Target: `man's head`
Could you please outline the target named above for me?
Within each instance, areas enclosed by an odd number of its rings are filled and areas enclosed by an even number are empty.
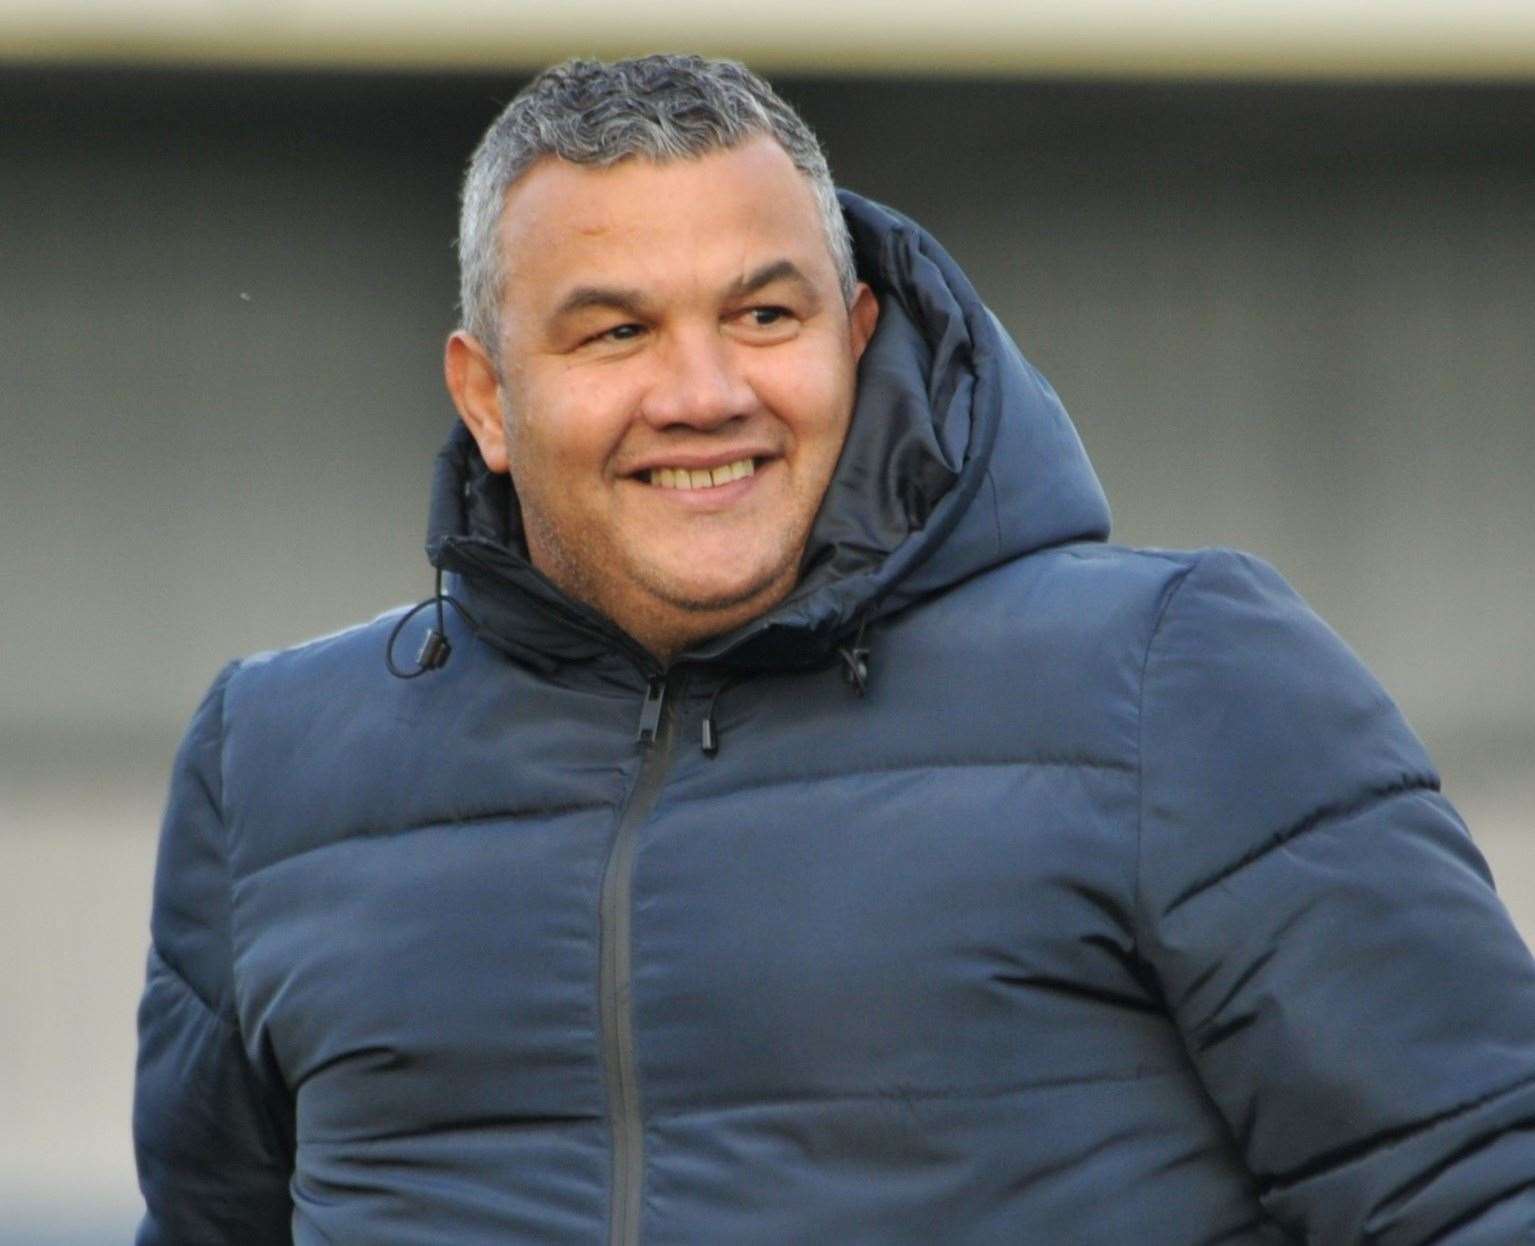
[[[574,62],[545,72],[508,106],[479,147],[466,179],[460,241],[464,326],[447,343],[447,384],[489,467],[513,474],[531,559],[556,585],[596,607],[661,657],[761,614],[792,589],[810,527],[844,440],[854,397],[856,363],[874,328],[878,305],[854,276],[846,231],[820,148],[806,127],[766,85],[738,64],[687,57],[651,57],[614,65]]]

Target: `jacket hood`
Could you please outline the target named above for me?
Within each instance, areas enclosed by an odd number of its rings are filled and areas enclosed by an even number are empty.
[[[740,668],[794,668],[821,664],[858,627],[1001,562],[1065,542],[1107,538],[1108,505],[1076,432],[1052,388],[1023,356],[951,258],[929,234],[900,214],[844,190],[841,196],[860,276],[871,285],[882,307],[878,325],[859,365],[857,396],[849,433],[808,541],[799,584],[775,609],[680,656]],[[588,659],[618,648],[646,667],[655,665],[638,645],[595,611],[565,595],[529,563],[510,477],[488,471],[468,430],[458,424],[437,460],[426,550],[434,566],[459,576],[482,637],[519,660],[541,667]]]

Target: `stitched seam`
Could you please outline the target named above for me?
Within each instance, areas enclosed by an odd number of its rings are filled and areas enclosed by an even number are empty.
[[[988,1087],[938,1087],[930,1089],[905,1088],[789,1093],[735,1102],[701,1102],[679,1107],[651,1110],[648,1115],[652,1121],[678,1118],[705,1112],[746,1111],[810,1103],[883,1102],[906,1104],[1008,1097],[1040,1090],[1062,1089],[1096,1083],[1118,1084],[1150,1079],[1184,1075],[1185,1069],[1174,1067],[1163,1069],[1138,1069],[1120,1073],[1059,1077]]]
[[[495,822],[518,822],[541,817],[554,817],[576,812],[610,807],[611,802],[598,801],[587,803],[579,803],[522,811],[506,811],[477,815],[460,819],[439,819],[386,830],[360,830],[326,842],[311,845],[270,861],[264,862],[240,877],[239,882],[245,882],[277,866],[341,845],[361,840],[385,840],[425,831],[469,828]]]
[[[219,686],[218,723],[219,735],[215,754],[218,766],[218,789],[216,794],[209,790],[210,802],[218,820],[225,887],[225,929],[223,933],[227,958],[224,984],[231,1012],[235,1009],[234,963],[235,959],[234,914],[234,884],[229,826],[224,801],[226,764],[225,751],[228,735],[228,687],[242,664],[237,660],[228,664],[222,674]]]
[[[222,1015],[213,1003],[206,999],[189,978],[167,955],[162,949],[152,943],[151,951],[156,960],[162,965],[171,978],[181,986],[185,992],[195,1000],[206,1014],[221,1025],[231,1029],[237,1028],[230,1019]]]
[[[995,549],[999,556],[1003,548],[1003,538],[1000,515],[999,491],[996,482],[989,466],[985,472],[985,479],[989,487],[993,533],[995,544]]]
[[[1335,822],[1349,819],[1377,805],[1405,795],[1427,790],[1437,790],[1437,784],[1431,776],[1411,775],[1391,784],[1373,788],[1355,800],[1320,807],[1215,873],[1190,885],[1169,904],[1163,916],[1170,915],[1185,903],[1236,874],[1250,865],[1314,829]]]
[[[974,762],[917,762],[888,766],[857,766],[846,771],[819,775],[812,774],[785,776],[733,787],[727,792],[694,797],[698,801],[718,800],[730,795],[776,787],[801,787],[808,784],[860,778],[871,776],[949,770],[1034,769],[1060,769],[1132,774],[1134,767],[1131,763],[1102,760],[1044,757]]]
[[[424,1134],[450,1131],[462,1135],[492,1133],[503,1130],[518,1131],[572,1127],[586,1127],[603,1124],[606,1118],[601,1112],[562,1114],[535,1114],[519,1117],[511,1114],[462,1120],[445,1117],[419,1127],[414,1124],[401,1124],[396,1127],[360,1135],[350,1134],[344,1131],[328,1135],[305,1135],[296,1140],[304,1147],[351,1147],[393,1143],[418,1139]]]
[[[1171,554],[1152,549],[1134,549],[1102,542],[1074,540],[1065,544],[1046,548],[1062,556],[1082,561],[1096,561],[1106,557],[1127,556],[1167,563],[1176,571],[1180,570],[1186,573],[1193,568],[1189,554]],[[1194,558],[1202,557],[1202,553],[1195,553]]]
[[[1144,832],[1146,792],[1144,753],[1146,687],[1150,661],[1154,646],[1173,602],[1189,579],[1198,564],[1197,560],[1185,564],[1181,577],[1167,588],[1148,637],[1141,665],[1137,700],[1136,755],[1137,798],[1136,811],[1135,856],[1132,891],[1132,908],[1135,918],[1137,947],[1143,947],[1146,941],[1142,936],[1145,909],[1143,898]]]
[[[1288,1171],[1270,1176],[1260,1182],[1260,1194],[1265,1197],[1274,1192],[1280,1192],[1335,1168],[1351,1163],[1377,1150],[1389,1147],[1535,1085],[1535,1075],[1531,1075],[1418,1121],[1376,1133],[1358,1141],[1334,1149]]]
[[[1486,1214],[1535,1188],[1535,1178],[1518,1183],[1513,1188],[1498,1192],[1466,1210],[1454,1219],[1440,1226],[1434,1242],[1444,1242],[1451,1240],[1451,1234],[1458,1234],[1461,1229],[1471,1227]],[[1529,1241],[1528,1225],[1526,1221],[1526,1232],[1520,1236]]]

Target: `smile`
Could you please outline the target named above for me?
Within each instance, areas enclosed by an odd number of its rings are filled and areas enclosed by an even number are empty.
[[[648,473],[649,484],[660,488],[689,490],[716,487],[753,475],[755,471],[754,459],[748,457],[707,469],[696,469],[664,467],[650,469]]]

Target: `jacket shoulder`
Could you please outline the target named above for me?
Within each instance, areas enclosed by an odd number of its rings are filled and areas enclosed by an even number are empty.
[[[336,681],[352,685],[369,682],[379,676],[388,677],[383,655],[391,632],[410,607],[400,606],[369,620],[281,648],[256,652],[233,664],[227,700],[234,705],[251,696],[269,696],[274,692]]]
[[[954,607],[967,610],[988,602],[1008,609],[1016,625],[1052,628],[1068,622],[1073,633],[1083,636],[1089,648],[1100,653],[1102,644],[1147,639],[1169,595],[1201,559],[1223,551],[1144,549],[1083,541],[1054,547],[999,564],[952,587],[945,596]]]
[[[486,659],[467,632],[448,622],[454,653],[448,665],[421,679],[403,680],[391,674],[384,659],[393,633],[409,608],[403,606],[361,624],[284,649],[253,654],[238,664],[228,679],[224,694],[223,788],[233,876],[238,877],[318,845],[366,831],[397,829],[409,819],[429,820],[441,811],[417,807],[436,796],[441,783],[431,780],[434,733],[430,724],[441,721],[447,705],[478,677]],[[395,643],[396,662],[409,669],[428,623],[418,615]]]
[[[1216,877],[1273,841],[1338,811],[1394,793],[1438,788],[1438,778],[1424,749],[1380,684],[1347,645],[1265,561],[1230,550],[1211,550],[1197,555],[1166,596],[1147,647],[1141,710],[1142,821],[1159,829],[1161,851],[1146,862],[1148,892],[1162,904],[1170,904],[1193,879]]]
[[[918,720],[939,728],[955,749],[968,749],[987,761],[1040,760],[1134,772],[1138,764],[1140,692],[1145,655],[1166,600],[1198,556],[1084,543],[1059,546],[999,564],[950,587],[890,620],[888,634],[871,640],[876,684]]]

